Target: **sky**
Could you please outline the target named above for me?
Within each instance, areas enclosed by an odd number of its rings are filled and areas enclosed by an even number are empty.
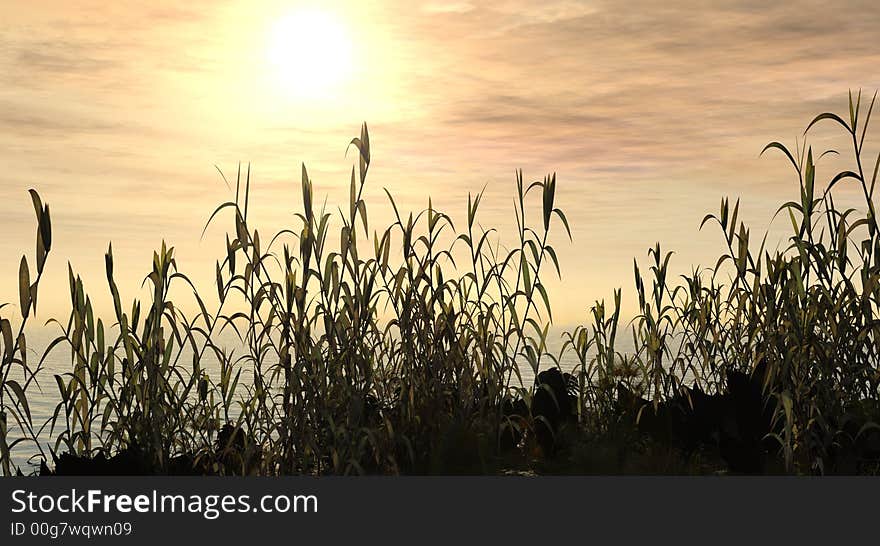
[[[366,195],[373,226],[391,216],[383,187],[407,210],[422,210],[431,194],[435,206],[463,223],[468,192],[485,191],[480,220],[513,243],[514,170],[521,168],[527,181],[557,173],[557,201],[571,222],[573,239],[554,237],[563,272],[562,282],[548,282],[557,325],[586,321],[589,305],[622,285],[628,313],[633,310],[632,262],[658,241],[674,253],[672,270],[682,273],[699,264],[713,265],[723,242],[717,232],[697,227],[725,196],[742,199],[742,213],[756,234],[779,229],[769,220],[782,202],[797,196],[796,180],[781,155],[758,155],[772,139],[794,144],[813,116],[826,110],[846,113],[848,89],[880,89],[879,7],[874,1],[806,2],[480,1],[285,2],[265,0],[117,2],[0,0],[0,74],[0,302],[17,302],[17,270],[22,252],[33,262],[35,222],[27,188],[36,188],[52,211],[54,243],[40,295],[39,320],[67,313],[67,261],[80,274],[99,309],[109,310],[103,256],[111,240],[123,299],[134,297],[162,239],[177,248],[179,268],[197,281],[210,283],[223,246],[220,226],[199,234],[215,206],[231,197],[215,167],[232,176],[239,162],[252,163],[253,222],[265,233],[297,224],[293,214],[300,206],[300,163],[306,163],[318,194],[333,208],[345,203],[353,154],[345,149],[363,121],[369,124],[373,158]],[[830,125],[814,134],[816,147],[846,145]],[[833,177],[834,163],[819,163],[819,179]],[[856,196],[850,188],[840,187],[841,202]]]

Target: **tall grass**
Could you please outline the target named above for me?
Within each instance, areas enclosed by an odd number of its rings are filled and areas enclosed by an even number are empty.
[[[641,371],[641,384],[655,402],[674,397],[688,379],[710,391],[721,390],[724,377],[732,370],[750,372],[760,365],[767,367],[763,390],[776,413],[773,437],[787,472],[820,473],[832,470],[851,471],[840,458],[850,447],[872,435],[872,451],[877,452],[880,385],[880,322],[877,315],[880,299],[880,243],[874,201],[880,155],[872,163],[865,157],[864,144],[876,94],[866,109],[860,94],[854,99],[850,93],[848,120],[833,113],[821,113],[808,124],[805,136],[819,123],[833,123],[843,130],[852,147],[847,151],[827,150],[818,156],[851,154],[852,168],[832,174],[824,188],[818,178],[814,152],[807,144],[794,150],[773,141],[761,152],[778,151],[790,162],[798,181],[798,199],[784,203],[777,212],[792,224],[788,247],[770,252],[763,239],[755,246],[749,227],[738,220],[739,204],[722,198],[719,213],[706,215],[700,226],[718,225],[725,247],[713,268],[695,271],[675,284],[668,276],[669,253],[663,253],[659,244],[650,250],[650,275],[646,279],[635,264],[635,282],[640,312],[633,326],[636,365]],[[608,331],[612,343],[617,320],[605,325],[602,305],[595,308],[594,342],[600,350],[593,362],[601,379],[609,373]],[[835,206],[833,190],[840,183],[856,184],[864,198],[863,208],[842,210]]]
[[[371,227],[363,195],[372,156],[367,126],[350,143],[359,156],[351,174],[348,204],[334,211],[318,206],[306,167],[301,172],[302,207],[292,226],[266,238],[249,221],[250,171],[236,173],[234,198],[215,208],[207,223],[227,222],[226,246],[215,264],[217,306],[209,310],[203,294],[176,265],[173,248],[161,246],[144,281],[152,290],[149,301],[122,303],[114,276],[112,246],[106,253],[107,282],[115,310],[111,318],[96,317],[82,279],[69,267],[71,313],[66,321],[53,321],[60,332],[36,367],[28,367],[23,331],[52,241],[48,209],[32,191],[38,221],[36,281],[31,284],[26,260],[22,259],[20,335],[12,336],[12,323],[3,318],[3,385],[0,391],[0,457],[4,475],[15,473],[11,452],[33,443],[44,460],[66,453],[85,459],[123,457],[136,468],[159,473],[279,474],[452,473],[496,471],[512,437],[516,453],[535,455],[535,429],[546,417],[527,410],[541,385],[522,385],[521,366],[529,366],[535,374],[572,352],[578,364],[570,381],[581,436],[595,440],[611,436],[622,426],[617,384],[647,395],[655,409],[696,385],[708,392],[722,391],[728,373],[766,367],[764,394],[776,414],[770,435],[788,473],[848,472],[841,454],[877,429],[880,378],[880,244],[873,200],[880,156],[870,169],[862,148],[874,101],[864,110],[860,96],[850,100],[849,120],[825,112],[809,123],[835,122],[851,137],[853,168],[834,175],[821,190],[812,148],[792,150],[775,141],[764,149],[781,152],[797,173],[799,197],[778,210],[793,226],[788,248],[775,252],[753,244],[748,227],[738,219],[739,205],[722,199],[719,213],[707,215],[700,226],[718,225],[725,247],[715,265],[675,280],[669,275],[670,254],[657,245],[650,249],[647,275],[633,262],[639,313],[629,325],[620,325],[621,291],[616,291],[610,307],[600,300],[590,309],[590,322],[567,333],[561,355],[548,354],[547,341],[551,311],[544,278],[561,272],[550,229],[570,230],[565,214],[557,207],[555,174],[528,184],[518,171],[514,211],[517,229],[511,248],[477,221],[482,194],[468,195],[465,225],[457,226],[428,199],[427,208],[415,213],[402,212],[386,190],[395,219],[389,227]],[[71,371],[53,377],[61,400],[47,424],[33,424],[26,395],[48,354],[60,346],[71,355]],[[859,184],[865,199],[864,209],[836,209],[832,189],[839,183]],[[189,286],[194,302],[175,303],[168,297],[172,284]],[[48,456],[36,439],[42,426],[51,428],[54,443]],[[636,351],[620,352],[619,338],[628,330]],[[10,442],[7,414],[13,417],[20,437]],[[231,350],[218,340],[233,334],[241,345]],[[13,366],[23,370],[23,383],[8,378]],[[510,411],[523,402],[527,411]]]
[[[52,244],[51,216],[48,205],[44,205],[36,191],[30,190],[37,221],[35,253],[37,276],[31,283],[31,270],[26,256],[22,256],[19,267],[19,309],[20,317],[17,334],[13,336],[14,328],[12,320],[0,316],[0,336],[3,348],[0,363],[0,469],[3,475],[10,475],[14,472],[11,457],[12,450],[30,440],[35,444],[31,447],[45,457],[42,446],[34,440],[37,436],[26,393],[35,381],[40,368],[29,366],[25,327],[32,316],[31,311],[36,312],[39,286]],[[21,434],[16,438],[10,438],[10,423]],[[0,312],[9,304],[0,304]]]
[[[70,269],[71,314],[45,354],[62,345],[71,349],[72,371],[55,377],[61,399],[49,424],[59,431],[52,450],[87,457],[133,450],[146,456],[145,465],[165,473],[183,457],[194,457],[193,464],[204,471],[236,474],[406,472],[441,471],[448,462],[442,453],[470,452],[463,464],[479,469],[496,449],[502,401],[511,396],[511,378],[520,375],[514,355],[523,355],[536,370],[546,344],[548,297],[541,278],[549,261],[559,262],[547,241],[552,222],[561,221],[568,231],[564,213],[555,206],[555,176],[525,186],[521,173],[517,178],[518,246],[502,255],[498,242],[476,222],[482,194],[468,196],[466,229],[457,233],[451,219],[430,204],[420,213],[402,214],[389,193],[396,222],[381,231],[371,231],[362,195],[371,163],[367,125],[351,143],[358,153],[358,168],[352,170],[348,208],[335,214],[315,206],[312,182],[302,166],[302,210],[296,214],[298,225],[265,239],[249,222],[250,171],[235,176],[235,199],[222,204],[210,215],[209,224],[230,217],[225,253],[215,266],[218,308],[209,311],[198,290],[176,267],[173,248],[161,247],[145,280],[153,288],[150,302],[123,305],[114,279],[112,247],[106,254],[107,279],[116,315],[109,321],[96,317],[81,279]],[[172,284],[189,284],[199,312],[189,317],[167,297]],[[244,349],[242,353],[228,352],[215,341],[222,332],[234,332]],[[536,228],[527,224],[527,199],[538,193],[542,209]],[[210,376],[202,361],[209,352],[219,361],[219,376]],[[193,362],[180,359],[187,348]]]

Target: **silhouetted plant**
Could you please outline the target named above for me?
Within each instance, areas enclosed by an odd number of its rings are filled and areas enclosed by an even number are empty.
[[[793,226],[787,249],[771,252],[765,248],[766,234],[756,249],[748,227],[739,218],[739,203],[723,199],[718,213],[705,216],[700,227],[717,223],[725,242],[717,263],[674,279],[669,273],[672,253],[654,245],[645,272],[633,261],[638,313],[625,329],[620,323],[621,290],[615,291],[611,307],[599,300],[590,310],[590,322],[564,334],[561,354],[549,354],[550,299],[544,281],[549,266],[559,276],[560,265],[548,233],[560,223],[571,238],[567,218],[556,205],[556,175],[528,184],[516,172],[516,241],[508,251],[497,233],[476,221],[483,192],[467,196],[466,225],[461,229],[428,198],[424,211],[404,213],[386,190],[394,218],[390,226],[371,229],[363,194],[372,158],[366,124],[350,144],[358,153],[351,175],[348,206],[332,211],[316,204],[312,182],[304,165],[301,172],[302,205],[293,225],[266,239],[249,222],[250,169],[236,173],[234,199],[217,206],[205,227],[231,214],[222,254],[215,264],[217,308],[209,310],[203,293],[177,268],[173,249],[162,244],[144,281],[150,300],[123,305],[114,276],[112,246],[105,255],[106,274],[114,309],[112,321],[96,317],[82,279],[69,267],[71,313],[35,369],[27,365],[24,331],[51,244],[49,211],[31,191],[38,219],[36,280],[32,283],[25,258],[20,267],[22,321],[16,338],[9,320],[0,319],[3,343],[0,397],[0,462],[6,476],[17,471],[10,453],[19,445],[32,442],[47,460],[37,436],[49,426],[56,467],[71,461],[109,461],[121,472],[241,474],[486,473],[507,453],[546,458],[571,442],[619,442],[634,450],[632,424],[668,443],[679,442],[684,458],[665,448],[652,448],[665,469],[679,468],[700,449],[718,449],[732,470],[757,471],[776,459],[790,473],[877,472],[880,455],[880,308],[880,243],[873,200],[880,158],[866,171],[863,147],[874,100],[862,119],[861,95],[850,101],[849,121],[827,112],[813,119],[806,131],[825,119],[839,124],[852,139],[854,168],[835,174],[820,193],[812,148],[771,143],[764,149],[781,151],[798,174],[799,198],[779,208]],[[26,396],[49,354],[61,345],[70,351],[71,369],[54,377],[61,400],[47,423],[37,426],[32,420]],[[835,208],[832,188],[850,181],[858,184],[865,199],[864,210]],[[169,289],[188,284],[195,305],[171,302]],[[571,375],[550,371],[571,353],[576,363]],[[622,334],[628,329],[635,346],[631,353],[620,351]],[[525,386],[520,371],[528,366],[539,381]],[[220,339],[233,334],[239,346],[229,348]],[[10,441],[9,415],[18,437]]]
[[[36,244],[35,252],[37,276],[32,283],[30,269],[26,255],[21,258],[18,278],[20,319],[17,335],[13,335],[13,322],[0,316],[0,340],[3,348],[0,363],[0,469],[3,475],[13,474],[12,451],[19,445],[29,441],[42,454],[43,449],[37,438],[38,432],[35,428],[26,393],[36,381],[40,366],[34,368],[28,365],[25,326],[37,309],[38,289],[52,244],[51,218],[48,205],[44,205],[38,193],[32,189],[30,193],[37,219]],[[10,441],[10,424],[19,436]],[[8,304],[0,304],[1,311]]]

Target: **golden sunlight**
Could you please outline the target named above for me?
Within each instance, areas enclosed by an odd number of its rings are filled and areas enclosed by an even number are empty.
[[[275,22],[269,36],[267,56],[271,71],[283,92],[302,98],[315,98],[333,94],[348,79],[352,66],[352,45],[345,28],[341,21],[328,12],[317,10],[301,10],[282,17]]]

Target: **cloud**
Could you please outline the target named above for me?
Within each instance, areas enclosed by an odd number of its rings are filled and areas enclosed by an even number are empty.
[[[5,131],[24,135],[45,136],[49,134],[62,134],[67,136],[111,132],[117,132],[125,128],[122,123],[112,123],[96,120],[79,118],[63,115],[50,116],[31,111],[10,108],[10,104],[5,104],[0,107],[0,127]]]
[[[427,17],[401,23],[416,27],[435,63],[442,67],[426,79],[413,79],[407,92],[426,99],[436,129],[430,148],[453,149],[465,134],[470,148],[481,145],[491,153],[489,142],[505,141],[509,150],[526,138],[532,147],[543,150],[548,159],[591,157],[611,173],[633,163],[676,164],[686,161],[699,163],[705,146],[753,149],[764,139],[790,134],[805,121],[794,116],[817,109],[839,106],[848,86],[880,87],[880,79],[873,68],[879,58],[868,11],[878,13],[878,9],[862,2],[836,3],[833,10],[820,1],[775,6],[760,2],[718,2],[697,7],[685,2],[633,2],[623,6],[616,2],[506,2],[486,2],[437,26]]]
[[[448,2],[446,3],[429,3],[423,6],[423,10],[427,13],[436,14],[442,14],[455,13],[459,14],[466,13],[474,9],[474,5],[468,2]]]

